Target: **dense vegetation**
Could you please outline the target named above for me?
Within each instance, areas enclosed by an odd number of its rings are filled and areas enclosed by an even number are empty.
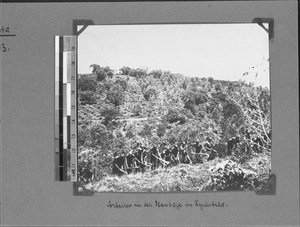
[[[80,176],[93,190],[104,191],[150,191],[152,183],[157,186],[152,187],[152,191],[167,191],[212,190],[241,189],[253,189],[259,187],[269,173],[271,153],[270,122],[270,93],[269,89],[248,84],[242,81],[218,81],[211,78],[186,77],[182,75],[160,70],[148,71],[144,69],[132,69],[128,67],[121,68],[119,72],[115,72],[108,67],[102,67],[93,64],[93,74],[78,75],[78,93],[79,97],[78,114],[79,123],[78,135]],[[172,144],[183,141],[190,145],[189,154],[193,161],[193,145],[197,140],[204,141],[207,136],[211,138],[218,155],[216,159],[202,164],[196,163],[189,165],[182,164],[168,169],[160,169],[143,173],[133,174],[120,177],[112,175],[113,153],[128,153],[133,150],[137,143],[141,143],[146,147],[163,144]],[[236,147],[233,153],[228,154],[227,145],[228,140],[236,136],[240,136],[240,146]],[[261,143],[254,148],[252,138],[260,138]],[[87,181],[87,171],[92,173]],[[181,177],[183,171],[186,178]],[[169,176],[168,180],[164,179]]]

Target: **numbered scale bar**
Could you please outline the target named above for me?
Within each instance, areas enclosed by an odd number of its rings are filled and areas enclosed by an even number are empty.
[[[77,181],[77,106],[76,77],[77,73],[76,54],[77,36],[55,36],[55,179],[59,181]]]

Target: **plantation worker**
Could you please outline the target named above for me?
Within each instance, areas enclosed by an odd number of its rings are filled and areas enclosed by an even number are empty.
[[[128,174],[132,173],[133,167],[133,162],[134,160],[133,155],[131,150],[127,155],[126,158],[127,168],[127,172]]]
[[[152,170],[157,168],[158,166],[158,162],[157,158],[158,154],[158,150],[156,146],[153,146],[150,151],[150,160],[151,168]]]
[[[183,142],[181,147],[182,155],[182,163],[187,164],[191,164],[192,162],[189,156],[187,151],[187,147],[185,142]]]
[[[166,163],[165,162],[165,149],[162,150],[162,151],[158,153],[159,157],[159,161],[158,168],[160,165],[163,169],[164,168]]]
[[[198,138],[195,144],[194,143],[195,151],[195,155],[196,163],[203,163],[203,162],[201,158],[201,154],[200,154],[202,150],[202,146]]]
[[[180,160],[179,159],[179,149],[177,144],[175,144],[171,151],[171,161],[174,165],[179,164]]]
[[[115,151],[114,155],[113,166],[113,171],[112,169],[113,174],[118,174],[119,176],[125,173],[127,173],[123,170],[126,168],[126,159],[125,154],[122,153],[119,157]]]
[[[165,161],[169,163],[171,162],[171,153],[170,146],[168,145],[165,150]]]
[[[179,147],[179,153],[180,163],[183,163],[184,159],[183,161],[183,152],[185,151],[186,147],[185,141],[184,143],[183,141]]]
[[[135,152],[134,154],[133,152],[133,155],[135,166],[137,169],[135,170],[140,171],[144,172],[144,165],[142,161],[143,159],[143,149],[139,146],[138,146]]]

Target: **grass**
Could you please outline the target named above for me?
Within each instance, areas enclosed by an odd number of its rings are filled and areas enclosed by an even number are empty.
[[[202,164],[188,165],[190,164],[181,164],[165,169],[161,168],[143,173],[135,173],[118,177],[120,176],[111,175],[107,176],[98,182],[93,182],[86,185],[87,188],[96,192],[160,192],[205,191],[209,188],[210,180],[214,170],[214,167],[221,166],[229,161],[232,162],[229,156],[225,159],[217,158],[209,162]],[[260,182],[264,183],[269,175],[270,161],[270,157],[262,154],[260,156],[254,157],[242,165],[244,166],[238,165],[239,167],[252,172],[255,172],[257,178]]]

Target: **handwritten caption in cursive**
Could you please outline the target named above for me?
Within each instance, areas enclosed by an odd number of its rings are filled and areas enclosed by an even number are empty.
[[[191,202],[185,201],[187,202],[174,202],[170,201],[166,202],[155,200],[154,202],[150,202],[146,201],[141,203],[142,202],[133,202],[135,203],[127,202],[120,202],[108,200],[110,201],[107,204],[107,208],[123,209],[142,208],[172,208],[178,210],[186,208],[197,208],[201,210],[203,210],[209,208],[225,208],[229,205],[224,202],[216,201],[206,202],[202,202],[198,200],[195,200]]]

